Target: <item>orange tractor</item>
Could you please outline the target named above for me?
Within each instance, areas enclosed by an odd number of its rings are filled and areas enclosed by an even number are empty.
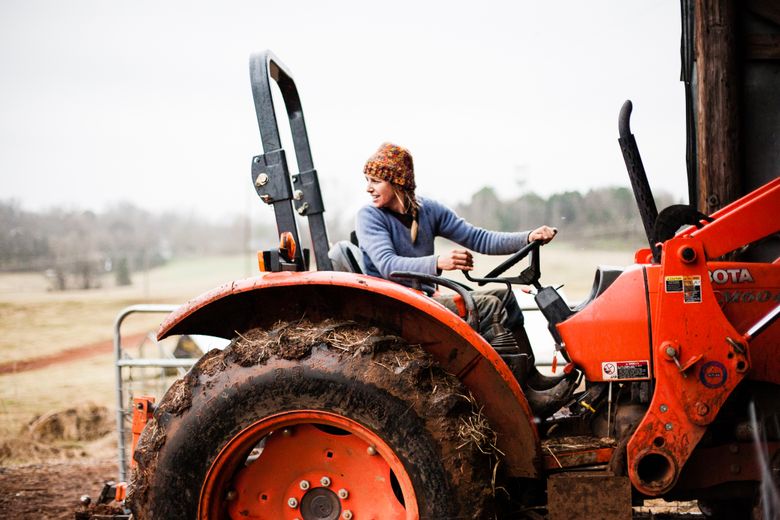
[[[252,158],[252,180],[260,198],[274,207],[281,244],[278,250],[260,252],[260,276],[228,283],[189,302],[164,320],[157,338],[187,333],[233,338],[228,348],[209,352],[155,404],[139,399],[134,430],[141,431],[127,500],[136,519],[222,519],[355,520],[495,518],[631,518],[631,506],[653,496],[674,500],[698,499],[704,512],[747,518],[753,510],[777,511],[774,477],[779,464],[780,294],[780,262],[746,260],[766,239],[780,232],[780,178],[708,216],[682,205],[657,213],[629,124],[630,102],[620,111],[620,142],[649,239],[647,248],[635,252],[635,264],[621,270],[598,270],[590,298],[571,308],[554,288],[540,283],[540,247],[532,242],[478,282],[531,286],[559,351],[567,362],[562,375],[538,385],[517,379],[511,367],[528,361],[522,354],[484,339],[475,329],[478,318],[468,289],[450,280],[404,272],[396,275],[449,287],[461,295],[464,313],[456,315],[422,293],[393,282],[360,274],[360,257],[350,245],[329,248],[317,175],[311,158],[300,100],[291,73],[270,53],[262,53],[250,59],[252,88],[265,153]],[[270,89],[277,82],[286,106],[300,173],[290,176],[279,133]],[[309,253],[301,247],[295,214],[307,217],[317,270],[309,269]],[[515,267],[527,255],[527,268]]]

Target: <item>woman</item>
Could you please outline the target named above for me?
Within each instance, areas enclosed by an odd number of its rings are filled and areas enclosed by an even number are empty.
[[[405,148],[385,142],[368,160],[364,168],[371,204],[359,210],[356,226],[357,237],[362,251],[366,274],[389,279],[390,272],[399,271],[410,271],[439,276],[443,270],[473,270],[473,258],[469,249],[485,254],[512,254],[531,241],[536,240],[546,243],[553,239],[558,230],[547,226],[542,226],[532,231],[510,233],[490,231],[476,227],[459,217],[449,208],[434,200],[417,196],[412,156]],[[512,333],[521,350],[534,360],[523,326],[523,316],[512,294],[497,321]],[[494,315],[501,306],[501,298],[507,289],[472,292],[480,317],[480,331],[486,336],[494,322]],[[466,248],[439,255],[434,254],[434,239],[438,236],[446,238]],[[456,307],[452,296],[435,297],[449,309],[455,311]],[[410,282],[394,280],[409,286]]]

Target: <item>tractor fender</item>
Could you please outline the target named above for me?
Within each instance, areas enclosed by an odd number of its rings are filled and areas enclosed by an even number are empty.
[[[497,435],[497,446],[504,454],[504,468],[511,477],[539,478],[541,463],[541,448],[533,413],[517,381],[505,363],[490,345],[462,319],[434,300],[417,291],[387,280],[351,273],[324,271],[263,273],[257,277],[227,283],[188,302],[169,315],[159,328],[158,339],[177,334],[201,334],[231,339],[241,332],[257,327],[270,327],[279,320],[296,320],[304,316],[313,321],[331,318],[372,324],[401,336],[412,345],[420,345],[446,370],[458,378],[479,403],[491,427]]]

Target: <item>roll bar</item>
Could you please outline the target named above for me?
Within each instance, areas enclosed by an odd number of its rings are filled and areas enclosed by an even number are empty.
[[[328,254],[329,244],[323,215],[324,209],[317,173],[314,167],[299,94],[291,73],[271,51],[267,50],[250,56],[250,80],[264,154],[254,156],[252,162],[252,180],[257,193],[264,202],[274,207],[278,233],[280,237],[285,232],[290,232],[297,246],[293,260],[298,271],[308,268],[299,237],[295,213],[307,217],[318,270],[333,270]],[[271,89],[271,80],[275,81],[280,89],[288,117],[299,173],[292,176],[292,183],[285,153],[282,147]]]

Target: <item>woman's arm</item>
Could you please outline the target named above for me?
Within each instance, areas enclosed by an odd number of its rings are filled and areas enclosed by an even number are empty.
[[[518,250],[528,243],[530,233],[526,231],[512,233],[491,231],[474,226],[459,216],[449,208],[437,202],[426,199],[426,204],[433,213],[438,225],[437,234],[470,249],[483,254],[510,254]]]

